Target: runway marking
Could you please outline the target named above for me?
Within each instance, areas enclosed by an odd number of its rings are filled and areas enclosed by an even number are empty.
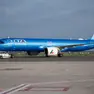
[[[58,92],[62,91],[60,92],[64,91],[68,91],[70,87],[35,87],[29,86],[31,87],[27,87],[24,89],[19,91],[24,91],[22,92],[27,91],[58,91],[56,92],[60,91]]]
[[[40,85],[45,84],[43,85],[47,84],[51,84],[64,83],[71,83],[76,82],[74,83],[83,82],[88,82],[86,81],[90,82],[94,81],[94,79],[88,79],[84,80],[80,80],[70,81],[60,81],[56,82],[58,81],[50,82],[45,82],[35,83],[31,83],[31,85]],[[26,84],[28,84],[27,82]],[[29,82],[29,84],[30,84],[30,83]]]
[[[4,91],[2,90],[4,89],[0,88],[0,92]]]
[[[49,91],[68,91],[69,90],[70,86],[61,87],[61,88],[60,87],[46,87],[46,86],[43,87],[36,86],[37,85],[57,84],[58,83],[58,84],[61,83],[62,84],[62,83],[72,83],[72,82],[87,82],[87,81],[90,81],[91,82],[94,81],[94,79],[86,79],[86,80],[75,80],[76,81],[40,82],[40,83],[25,83],[25,84],[22,84],[15,87],[13,87],[9,89],[1,92],[0,92],[0,94],[11,94],[19,91],[24,91],[25,90],[26,91],[32,90],[32,91],[48,91],[49,90]],[[40,90],[38,88],[41,88]],[[45,90],[44,90],[45,87]],[[34,86],[35,85],[35,86]],[[35,87],[36,87],[36,88]],[[35,89],[34,88],[35,88]],[[36,90],[35,90],[36,89]]]
[[[70,81],[66,81],[52,82],[45,82],[35,83],[31,83],[31,86],[27,87],[22,90],[19,91],[68,91],[70,88],[70,86],[66,86],[64,87],[65,86],[61,87],[49,86],[48,87],[46,86],[35,86],[37,85],[41,85],[54,84],[59,84],[60,82],[60,84],[64,83],[68,83],[77,82],[75,83],[81,82],[94,81],[94,79],[88,79],[84,80],[80,80]]]
[[[32,89],[33,88],[30,83],[30,86],[20,90],[21,91],[28,91]]]
[[[11,94],[20,90],[29,86],[30,85],[32,84],[26,84],[28,85],[24,84],[21,84],[21,85],[11,88],[7,90],[1,92],[0,94]]]
[[[69,87],[66,87],[62,90],[64,91],[68,91],[69,89]]]

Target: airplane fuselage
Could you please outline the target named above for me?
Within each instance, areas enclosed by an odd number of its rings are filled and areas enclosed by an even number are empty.
[[[32,51],[32,52],[34,51],[43,52],[46,47],[54,47],[63,46],[74,45],[81,44],[85,44],[85,46],[80,46],[65,48],[61,50],[64,51],[80,51],[92,49],[94,48],[94,40],[77,40],[63,39],[35,39],[31,38],[33,39],[29,38],[31,39],[27,38],[4,38],[6,39],[1,39],[0,42],[1,40],[0,47],[0,51]]]

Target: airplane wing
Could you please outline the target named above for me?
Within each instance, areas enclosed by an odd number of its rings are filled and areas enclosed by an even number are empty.
[[[67,47],[68,48],[70,48],[78,46],[84,46],[86,44],[73,44],[75,45],[71,45],[61,46],[56,46],[61,50]]]

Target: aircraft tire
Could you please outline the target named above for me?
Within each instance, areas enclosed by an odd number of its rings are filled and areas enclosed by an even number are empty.
[[[14,58],[14,55],[12,53],[10,58]]]
[[[59,53],[58,56],[58,57],[62,57],[63,55]]]
[[[49,57],[48,54],[45,54],[45,57]]]

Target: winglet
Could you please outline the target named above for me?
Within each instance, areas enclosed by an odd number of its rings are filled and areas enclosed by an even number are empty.
[[[91,39],[92,40],[94,40],[94,33]]]

